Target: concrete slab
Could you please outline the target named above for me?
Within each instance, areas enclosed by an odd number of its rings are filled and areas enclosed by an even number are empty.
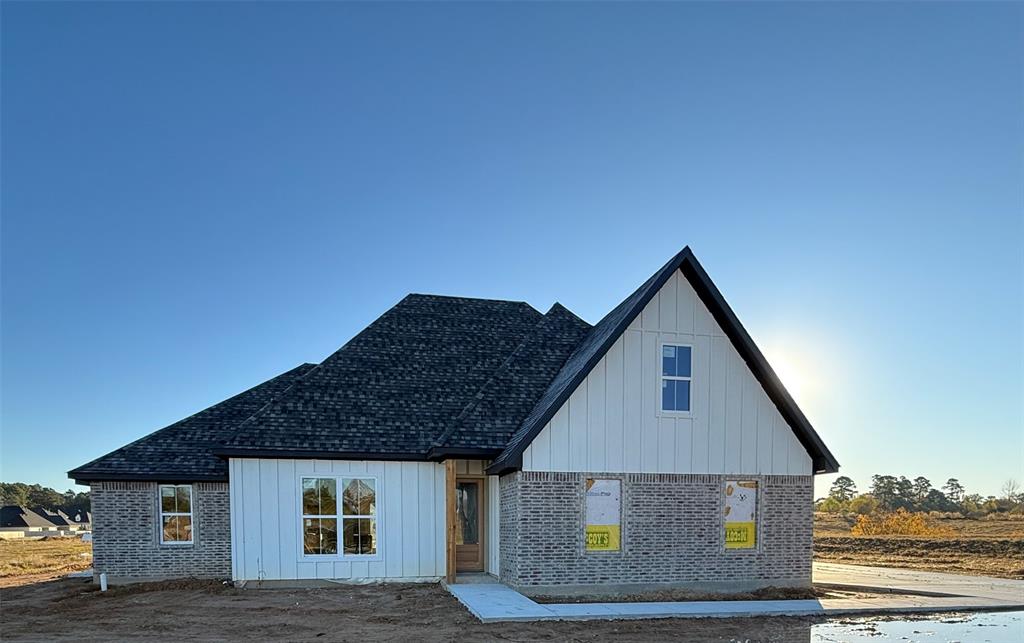
[[[896,592],[925,593],[965,596],[984,597],[1020,603],[1024,602],[1024,581],[977,576],[971,576],[901,569],[826,563],[813,563],[813,582],[844,587],[854,590],[862,587],[881,588]]]
[[[474,583],[470,584],[445,584],[446,588],[454,596],[475,616],[483,622],[517,621],[549,620],[555,616],[551,611],[505,585],[498,583]]]
[[[446,585],[447,589],[475,616],[483,622],[563,620],[596,620],[671,618],[718,618],[772,616],[832,616],[862,614],[1013,610],[1024,609],[1024,582],[1010,580],[840,565],[819,566],[815,564],[815,581],[861,588],[876,587],[897,592],[928,592],[929,595],[810,600],[590,603],[539,604],[507,586],[496,582]]]

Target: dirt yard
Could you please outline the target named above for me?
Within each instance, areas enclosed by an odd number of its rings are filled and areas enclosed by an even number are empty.
[[[936,519],[937,524],[952,531],[954,535],[950,537],[873,536],[852,537],[849,530],[854,521],[838,515],[815,514],[815,561],[905,568],[943,572],[982,575],[1018,579],[1024,578],[1024,520],[994,520]]]
[[[61,577],[69,573],[88,569],[92,563],[91,543],[82,542],[79,538],[48,537],[41,539],[0,540],[0,588],[7,587]]]
[[[812,619],[790,618],[608,621],[481,624],[438,584],[341,586],[335,589],[285,590],[241,590],[215,582],[186,581],[113,588],[103,595],[90,582],[66,579],[0,589],[0,627],[4,641],[216,640],[341,641],[593,641],[606,640],[641,641],[724,642],[736,640],[790,642],[809,641]]]

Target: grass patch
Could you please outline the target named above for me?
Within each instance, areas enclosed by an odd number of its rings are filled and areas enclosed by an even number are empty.
[[[77,537],[47,537],[39,540],[0,540],[0,579],[47,574],[58,575],[88,569],[92,563],[92,550],[91,543],[83,542]]]

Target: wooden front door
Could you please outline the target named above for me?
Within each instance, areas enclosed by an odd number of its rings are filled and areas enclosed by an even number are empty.
[[[483,479],[461,479],[456,480],[456,571],[484,571],[484,560],[484,490]]]

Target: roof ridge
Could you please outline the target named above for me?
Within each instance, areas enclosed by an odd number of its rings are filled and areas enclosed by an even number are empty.
[[[313,373],[319,371],[325,362],[345,349],[371,329],[377,323],[382,320],[402,302],[416,294],[410,293],[382,313],[337,349],[296,380],[277,396],[271,399],[259,409],[237,425],[236,436],[239,431],[254,421],[256,417],[262,414],[274,403],[282,399],[295,388],[300,381],[304,380]],[[228,446],[226,440],[221,440],[221,446]]]
[[[433,442],[433,447],[443,447],[445,442],[474,410],[481,404],[486,397],[485,392],[489,391],[496,383],[500,376],[506,372],[516,357],[522,353],[530,340],[537,336],[543,325],[553,319],[552,314],[557,311],[564,311],[583,324],[589,325],[566,307],[556,301],[517,346],[493,372],[474,394],[472,398],[452,421],[442,434]]]
[[[543,314],[529,303],[523,300],[515,300],[496,298],[477,297],[456,295],[445,295],[430,293],[422,293],[410,292],[402,300],[412,297],[437,298],[437,299],[458,300],[475,301],[495,303],[498,302],[503,303],[520,304],[533,309],[539,314]]]

